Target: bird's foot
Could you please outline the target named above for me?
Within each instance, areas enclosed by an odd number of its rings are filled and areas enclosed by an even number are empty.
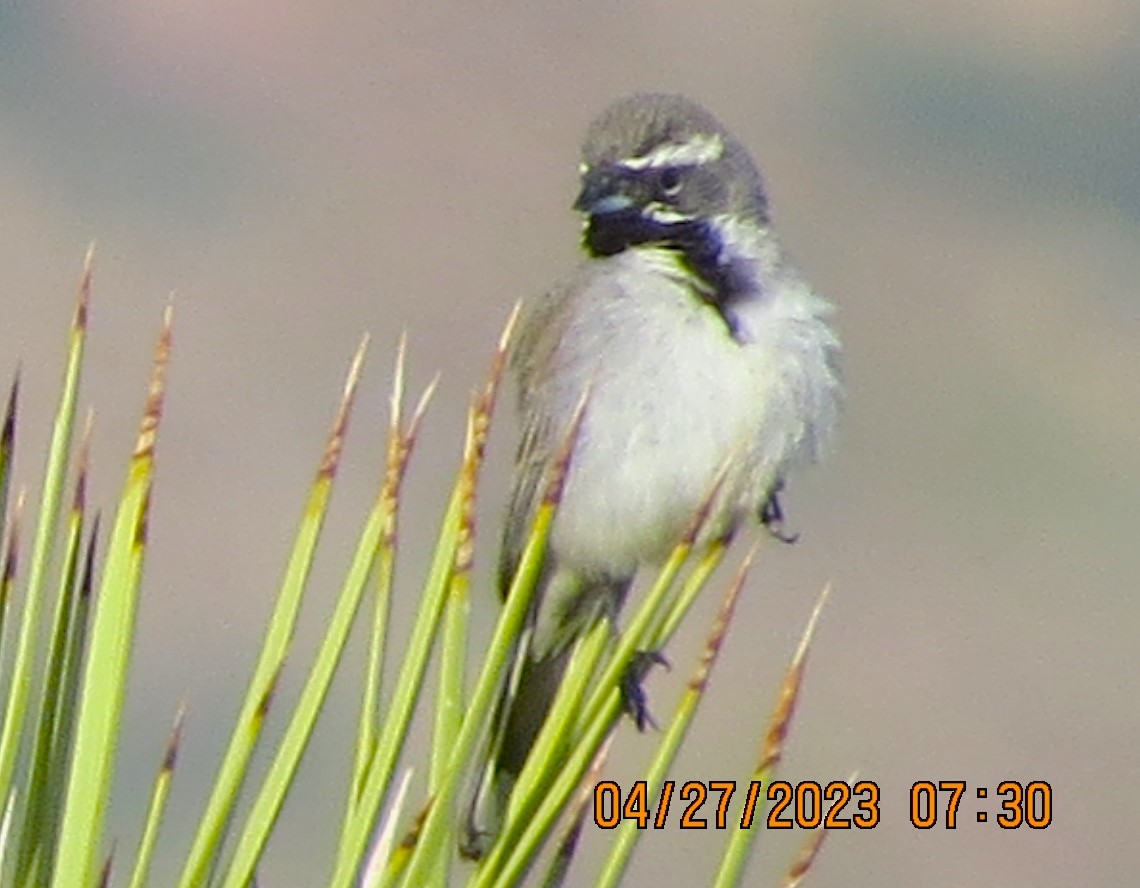
[[[461,836],[459,843],[459,854],[463,859],[471,861],[478,861],[487,855],[493,842],[494,836],[490,832],[476,829],[469,827],[465,834]]]
[[[783,543],[790,544],[795,543],[799,537],[798,533],[788,531],[785,527],[785,517],[779,497],[783,487],[781,482],[772,491],[760,509],[760,522],[771,536]]]
[[[644,679],[654,665],[661,665],[669,669],[669,661],[659,651],[638,651],[632,657],[622,677],[620,686],[624,710],[634,721],[639,731],[644,731],[647,725],[657,729],[658,725],[649,711],[647,695],[643,686]]]

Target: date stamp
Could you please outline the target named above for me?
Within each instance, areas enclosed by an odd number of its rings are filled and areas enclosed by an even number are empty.
[[[594,786],[593,811],[595,825],[603,829],[614,829],[623,821],[632,821],[640,829],[662,829],[674,824],[682,829],[749,829],[757,825],[769,829],[874,829],[881,821],[882,796],[879,784],[872,780],[821,782],[809,780],[792,783],[786,780],[754,781],[738,786],[738,781],[687,781],[678,786],[676,781],[666,781],[652,791],[645,781],[636,781],[626,789],[609,779]],[[994,822],[1003,829],[1029,828],[1044,829],[1052,822],[1052,784],[1039,780],[1024,782],[1005,780],[992,789],[987,786],[974,786],[972,795],[981,803],[974,812],[977,823]],[[955,830],[964,811],[963,800],[971,795],[966,780],[918,780],[912,784],[909,800],[899,800],[898,814],[908,814],[912,827],[925,830],[939,826]],[[989,811],[985,806],[992,793],[1001,802],[996,812]],[[743,798],[742,807],[733,808],[734,798]]]

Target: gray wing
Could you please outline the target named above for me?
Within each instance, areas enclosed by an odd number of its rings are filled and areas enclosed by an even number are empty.
[[[544,492],[550,460],[560,445],[555,419],[551,414],[547,381],[554,369],[557,350],[568,307],[569,286],[560,286],[524,306],[518,332],[511,349],[508,368],[516,383],[518,410],[522,425],[522,433],[516,457],[513,482],[504,529],[499,562],[499,588],[505,598]]]

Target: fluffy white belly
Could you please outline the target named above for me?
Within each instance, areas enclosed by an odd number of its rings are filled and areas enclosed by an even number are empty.
[[[779,377],[762,337],[736,342],[718,312],[694,296],[670,260],[627,253],[612,259],[572,293],[577,309],[560,337],[555,356],[556,386],[548,392],[560,426],[568,420],[584,388],[592,384],[590,400],[551,542],[560,562],[577,570],[630,575],[638,565],[662,560],[682,537],[722,467],[729,466],[725,484],[703,538],[723,532],[744,514],[758,509],[778,469],[786,445],[768,436],[764,420]]]

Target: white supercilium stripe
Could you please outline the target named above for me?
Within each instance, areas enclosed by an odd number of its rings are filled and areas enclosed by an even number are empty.
[[[658,167],[683,166],[695,166],[719,159],[724,152],[724,142],[719,134],[708,135],[698,134],[685,143],[666,143],[641,156],[622,160],[617,164],[626,169],[635,171]]]

